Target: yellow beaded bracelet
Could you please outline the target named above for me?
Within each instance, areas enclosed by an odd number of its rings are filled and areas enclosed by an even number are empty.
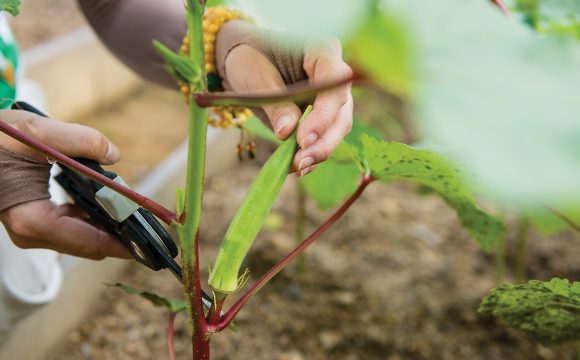
[[[217,34],[223,25],[228,21],[238,19],[253,22],[249,17],[236,10],[231,10],[222,6],[208,8],[204,15],[202,24],[205,66],[207,77],[209,91],[215,91],[221,88],[221,80],[218,74],[215,59],[215,46]],[[220,128],[229,128],[235,126],[241,130],[240,142],[237,147],[238,156],[242,161],[243,151],[248,151],[250,158],[253,158],[255,153],[255,144],[251,139],[250,133],[244,125],[247,120],[252,114],[250,109],[242,107],[210,107],[208,113],[208,124],[213,127]],[[183,40],[180,50],[183,54],[189,54],[189,37],[186,35]],[[189,86],[183,84],[180,89],[187,101],[189,101]],[[248,143],[244,146],[244,134],[247,133],[248,139]]]

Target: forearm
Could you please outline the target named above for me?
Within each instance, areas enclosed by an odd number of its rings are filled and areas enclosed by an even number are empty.
[[[156,39],[173,49],[178,49],[187,30],[183,0],[78,0],[80,8],[99,37],[112,53],[130,68],[146,79],[168,87],[175,87],[175,83],[165,70],[163,61],[153,48],[152,41]]]

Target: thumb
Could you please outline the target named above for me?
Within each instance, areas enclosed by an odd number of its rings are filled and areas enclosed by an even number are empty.
[[[267,115],[271,123],[273,129],[277,137],[281,140],[286,139],[292,132],[296,126],[301,116],[301,112],[297,105],[293,103],[280,103],[276,104],[266,105],[262,107],[264,111]]]
[[[229,53],[225,60],[225,66],[227,77],[227,81],[232,90],[238,92],[277,92],[285,90],[286,87],[282,77],[276,67],[262,53],[248,45],[243,44],[236,47]],[[291,102],[282,102],[284,103],[269,104],[262,107],[268,118],[274,131],[279,139],[283,140],[289,136],[296,126],[301,114],[300,108],[295,104]],[[252,68],[255,71],[247,71]]]
[[[68,123],[39,116],[29,112],[21,110],[5,110],[0,113],[0,118],[19,130],[66,155],[72,157],[82,157],[92,159],[104,164],[112,164],[116,162],[120,159],[120,150],[100,132],[98,130],[78,124]],[[36,151],[10,138],[0,138],[0,143],[10,150],[27,156],[39,159],[45,158]]]

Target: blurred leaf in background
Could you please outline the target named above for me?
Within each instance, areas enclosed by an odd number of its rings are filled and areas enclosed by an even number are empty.
[[[415,60],[412,56],[411,49],[412,43],[408,37],[409,35],[404,26],[392,17],[382,16],[381,12],[373,12],[354,35],[353,40],[349,42],[348,49],[352,51],[352,60],[356,65],[361,67],[370,75],[392,93],[404,97],[410,95],[413,87],[413,66]]]
[[[147,300],[155,306],[158,307],[163,307],[174,313],[185,311],[186,305],[184,301],[174,300],[168,299],[159,295],[146,291],[142,290],[120,283],[115,284],[105,284],[108,286],[117,287],[129,294],[139,296]]]
[[[567,36],[571,36],[580,41],[580,1],[574,0],[511,0],[510,7],[514,13],[520,17],[523,21],[542,34]]]
[[[238,0],[234,2],[239,5],[241,9],[257,20],[258,24],[270,29],[285,30],[302,35],[322,37],[327,36],[345,37],[351,34],[367,16],[373,2],[369,0],[318,0],[314,1],[308,0]]]
[[[385,0],[383,4],[385,16],[397,18],[394,24],[402,24],[413,44],[408,46],[415,53],[416,73],[410,77],[416,80],[417,93],[413,98],[417,119],[428,143],[434,143],[447,149],[447,153],[469,167],[481,183],[508,201],[535,199],[563,203],[577,199],[580,180],[580,102],[577,97],[580,80],[580,48],[577,43],[560,38],[540,38],[511,20],[486,1],[474,0],[426,0],[419,2],[396,0]],[[368,46],[363,54],[354,52],[354,58],[369,57],[385,58],[385,54],[380,50],[371,51],[372,46]],[[373,71],[372,66],[366,65],[365,70]],[[386,33],[383,37],[387,42],[390,38]],[[394,69],[386,67],[382,70],[388,72]],[[377,39],[375,48],[382,46]],[[384,87],[389,88],[389,79]],[[377,32],[386,30],[378,27]]]

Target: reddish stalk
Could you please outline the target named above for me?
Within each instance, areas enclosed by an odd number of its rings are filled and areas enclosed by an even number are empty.
[[[42,143],[33,137],[14,128],[3,121],[0,121],[0,131],[28,146],[59,163],[64,165],[80,173],[105,186],[128,198],[148,210],[168,225],[174,221],[177,221],[176,215],[172,212],[154,201],[118,183],[79,163],[73,159]]]
[[[206,334],[208,330],[202,303],[201,286],[200,280],[199,261],[195,261],[192,267],[184,264],[183,272],[189,274],[190,279],[194,281],[188,281],[183,284],[188,287],[186,289],[191,296],[192,301],[193,329],[192,342],[193,360],[209,360],[210,354],[209,338]],[[199,259],[199,233],[197,231],[194,245],[195,259]]]
[[[287,90],[280,92],[262,92],[243,94],[228,92],[211,93],[205,92],[192,94],[193,98],[197,105],[201,107],[222,106],[260,106],[266,104],[292,100],[295,101],[304,101],[315,97],[318,93],[356,81],[364,80],[364,76],[359,73],[354,73],[350,76],[336,81],[318,85],[313,85],[306,81],[287,86]]]
[[[217,302],[209,309],[208,317],[207,315],[207,320],[208,326],[211,325],[216,325],[219,321],[223,306],[226,298],[222,298],[215,301]]]
[[[545,208],[549,211],[553,213],[553,214],[568,225],[577,232],[580,233],[580,225],[575,222],[564,214],[553,208],[549,206],[544,204]]]
[[[177,313],[173,312],[172,311],[169,315],[168,337],[168,346],[169,350],[170,360],[176,360],[176,356],[174,346],[174,330],[175,318]]]
[[[269,281],[289,264],[293,260],[330,228],[350,207],[361,195],[369,184],[374,180],[370,175],[365,175],[356,191],[345,201],[341,207],[332,214],[332,216],[290,253],[273,267],[244,294],[226,313],[217,324],[209,324],[207,328],[210,333],[223,331],[232,321],[235,317],[252,296],[256,293]]]

